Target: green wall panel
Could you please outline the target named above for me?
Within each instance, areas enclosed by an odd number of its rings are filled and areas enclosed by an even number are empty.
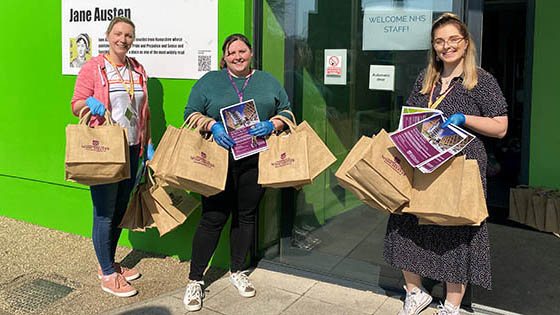
[[[560,48],[560,42],[557,27],[557,17],[560,12],[560,1],[536,0],[533,60],[533,72],[531,114],[530,149],[530,185],[535,186],[560,187],[560,167],[554,158],[560,156],[560,133],[553,129],[558,125],[558,117],[560,117],[560,108],[557,96],[554,92],[558,90],[558,82],[555,78],[560,71],[560,64],[557,53]]]
[[[0,215],[11,217],[43,226],[85,236],[91,236],[92,207],[88,187],[64,181],[65,125],[78,122],[71,112],[70,103],[76,77],[61,75],[61,1],[6,2],[0,11],[0,18],[5,46],[0,51],[0,84],[4,87],[1,107],[0,140],[0,192],[3,202],[0,208]],[[151,78],[148,82],[149,101],[152,113],[152,128],[153,140],[157,143],[161,138],[167,125],[181,126],[183,119],[183,111],[195,80],[180,80]],[[161,238],[154,229],[144,233],[124,233],[120,244],[145,250],[177,256],[189,260],[193,234],[200,217],[200,208],[180,228]],[[218,42],[216,46],[219,51],[224,38],[232,33],[243,33],[252,38],[252,0],[220,0],[218,11]],[[212,264],[226,267],[229,260],[229,224],[221,240]]]

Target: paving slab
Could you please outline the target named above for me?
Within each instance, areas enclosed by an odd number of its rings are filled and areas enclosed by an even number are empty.
[[[182,315],[188,313],[183,305],[182,300],[178,299],[174,296],[168,295],[169,296],[164,296],[138,303],[125,308],[104,313],[104,315]]]
[[[311,287],[317,283],[317,281],[311,279],[299,277],[296,276],[269,270],[257,268],[250,275],[250,279],[257,288],[264,286],[270,286],[301,295],[308,291]]]
[[[267,286],[257,288],[257,293],[255,297],[249,298],[241,297],[234,287],[230,286],[220,292],[212,298],[204,301],[204,307],[217,312],[228,315],[240,314],[249,315],[260,315],[265,314],[269,315],[280,314],[298,299],[300,295],[279,289]]]
[[[303,314],[308,315],[322,315],[326,314],[333,315],[347,315],[351,314],[356,315],[364,315],[369,314],[358,311],[354,309],[349,309],[339,305],[335,305],[327,303],[323,301],[318,300],[310,298],[304,296],[298,300],[287,309],[280,314],[285,315],[299,315]]]
[[[365,291],[328,283],[318,282],[304,295],[307,297],[344,307],[348,309],[354,310],[371,314],[383,304],[387,298],[387,296],[374,293],[370,291]]]

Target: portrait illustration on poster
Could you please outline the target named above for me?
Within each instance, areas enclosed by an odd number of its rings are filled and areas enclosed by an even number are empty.
[[[81,68],[83,64],[91,58],[91,41],[89,35],[86,33],[82,33],[74,38],[70,38],[70,68]]]

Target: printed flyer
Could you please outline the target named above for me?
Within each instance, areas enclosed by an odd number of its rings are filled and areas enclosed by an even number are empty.
[[[268,149],[266,141],[263,137],[255,137],[248,134],[249,129],[260,121],[256,107],[253,99],[236,104],[220,109],[221,117],[227,132],[236,143],[232,149],[232,153],[235,160],[237,160],[257,153]]]
[[[455,126],[449,126],[442,129],[440,125],[444,123],[444,118],[442,114],[437,114],[427,118],[417,123],[395,132],[389,135],[390,139],[405,158],[411,166],[418,168],[436,158],[449,158],[448,154],[455,155],[467,144],[464,140],[468,138],[466,132]],[[434,162],[430,167],[423,169],[426,171],[430,170],[432,171],[444,162],[438,163]]]
[[[457,154],[473,140],[475,136],[462,129],[454,125],[450,125],[446,128],[456,129],[458,133],[464,133],[466,136],[466,138],[450,150],[423,163],[423,164],[417,168],[424,173],[430,173],[434,171],[438,167]]]
[[[402,106],[401,113],[398,130],[403,129],[425,119],[435,114],[442,114],[442,112],[436,109],[424,108],[418,107]]]

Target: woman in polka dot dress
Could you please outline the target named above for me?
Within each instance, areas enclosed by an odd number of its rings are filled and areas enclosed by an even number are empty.
[[[466,25],[455,14],[445,13],[434,22],[431,33],[432,47],[428,66],[418,77],[407,102],[409,106],[438,108],[448,119],[445,124],[451,123],[468,129],[478,136],[463,151],[467,159],[477,159],[486,195],[486,178],[487,156],[480,136],[502,138],[506,134],[508,122],[506,101],[494,77],[476,65],[476,49]],[[417,314],[433,300],[421,285],[421,278],[425,277],[446,282],[447,292],[445,304],[438,307],[438,314],[459,314],[459,306],[464,295],[467,281],[491,290],[490,251],[486,221],[479,226],[451,226],[419,225],[416,217],[409,214],[391,215],[388,223],[384,248],[384,258],[392,266],[402,270],[406,283],[405,289],[407,293],[403,309],[398,315]]]

